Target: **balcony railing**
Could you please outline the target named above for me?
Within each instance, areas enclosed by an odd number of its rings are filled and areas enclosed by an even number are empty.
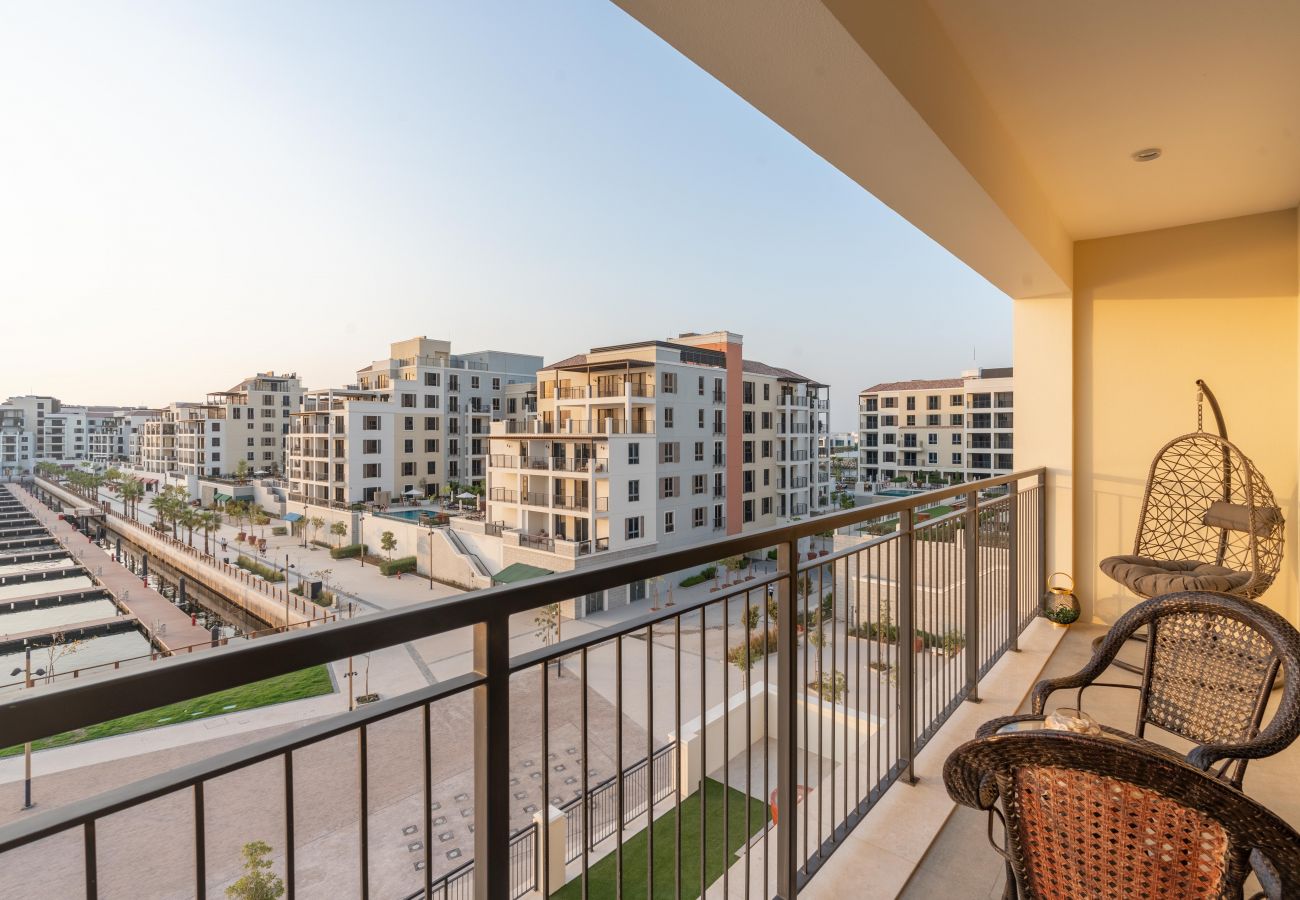
[[[978,699],[979,681],[1036,615],[1045,562],[1045,469],[927,492],[925,504],[964,497],[964,509],[918,522],[918,498],[903,498],[796,523],[386,611],[159,663],[145,671],[19,692],[0,707],[0,731],[12,746],[269,678],[467,628],[473,629],[472,665],[463,674],[284,731],[64,806],[49,807],[0,827],[0,860],[34,866],[40,852],[76,853],[76,864],[40,868],[51,895],[96,897],[107,868],[118,893],[215,896],[232,873],[211,871],[208,832],[262,838],[286,851],[278,865],[292,897],[300,867],[323,865],[307,853],[320,825],[296,791],[311,784],[311,804],[359,810],[328,826],[331,890],[343,896],[372,896],[372,869],[385,863],[369,823],[388,829],[393,759],[409,760],[413,803],[410,864],[382,871],[395,896],[511,900],[534,888],[547,897],[566,881],[565,868],[546,861],[566,857],[585,879],[599,851],[622,854],[628,827],[642,830],[671,807],[727,816],[732,803],[699,803],[716,788],[774,800],[775,824],[763,802],[746,814],[745,837],[729,858],[731,885],[772,875],[771,893],[792,898],[897,780],[911,781],[914,759],[963,701]],[[775,571],[560,639],[511,645],[512,617],[742,555],[764,558],[775,548]],[[473,827],[473,865],[438,872],[433,775],[462,750],[475,782],[460,798]],[[563,808],[553,829],[512,822],[525,743],[543,764],[535,768],[543,805],[560,794],[578,795],[578,813]],[[624,872],[653,894],[676,877],[683,853],[699,859],[709,830],[702,826],[671,864]],[[209,802],[206,792],[232,783],[277,799],[251,807]],[[772,585],[777,620],[759,603],[758,643],[749,642],[745,606]],[[588,702],[556,725],[547,717],[553,707],[573,711],[573,684],[581,697],[607,696],[601,717],[588,719]],[[709,763],[719,783],[707,783],[696,773],[659,760],[674,752]],[[334,737],[354,748],[325,774],[311,765]],[[183,865],[148,866],[162,841],[185,841]],[[820,640],[798,627],[821,602]],[[811,542],[829,529],[851,538],[833,547]],[[630,734],[624,722],[648,707],[654,717]],[[142,807],[164,797],[168,816],[161,820]],[[669,684],[667,705],[648,702],[651,690]],[[568,762],[577,785],[561,785],[559,759]],[[452,721],[467,723],[463,739],[445,740]],[[675,750],[664,752],[655,732],[675,735]],[[531,724],[512,742],[512,716]],[[724,702],[704,701],[706,687],[720,688]],[[1008,492],[980,501],[980,492],[997,485]],[[743,669],[723,661],[738,646]],[[824,688],[810,693],[815,665]],[[383,787],[372,787],[371,772],[383,772]],[[607,762],[643,758],[630,769]],[[241,827],[255,817],[262,832]]]
[[[516,420],[510,420],[518,430],[504,432],[508,434],[519,434],[523,435],[536,434],[583,435],[654,434],[655,430],[654,420],[628,420],[611,418],[603,420],[569,420],[559,423],[547,421],[520,422]]]

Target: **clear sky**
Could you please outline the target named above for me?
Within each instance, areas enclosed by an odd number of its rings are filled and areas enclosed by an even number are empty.
[[[1011,303],[1005,296],[609,2],[214,2],[98,3],[10,0],[0,10],[0,396],[35,391],[76,403],[164,404],[227,388],[255,370],[296,370],[312,388],[346,383],[392,341],[420,334],[452,340],[453,350],[499,349],[542,354],[549,362],[597,346],[721,328],[743,333],[748,356],[831,383],[835,430],[854,428],[855,392],[880,379],[954,376],[961,368],[1010,364]]]

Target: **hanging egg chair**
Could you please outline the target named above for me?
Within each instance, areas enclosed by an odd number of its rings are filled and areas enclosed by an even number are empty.
[[[1203,381],[1198,381],[1198,430],[1171,440],[1158,453],[1149,470],[1133,553],[1104,559],[1099,566],[1104,573],[1143,599],[1178,591],[1215,591],[1253,600],[1265,592],[1277,576],[1283,555],[1284,519],[1268,485],[1251,460],[1227,439],[1225,422],[1213,394]],[[1202,400],[1208,400],[1218,425],[1218,436],[1202,430]]]

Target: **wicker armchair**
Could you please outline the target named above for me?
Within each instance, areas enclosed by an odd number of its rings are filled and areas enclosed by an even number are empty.
[[[1007,863],[1006,897],[1059,898],[1099,897],[1194,898],[1240,898],[1246,877],[1254,871],[1264,889],[1254,897],[1300,897],[1300,834],[1271,812],[1237,790],[1179,760],[1155,754],[1141,746],[1103,737],[1039,731],[994,735],[966,743],[951,754],[944,765],[944,781],[954,802],[990,813],[990,842]],[[1003,845],[995,843],[994,819],[1004,822]]]
[[[1007,723],[1042,716],[1053,691],[1077,689],[1074,705],[1083,709],[1083,690],[1094,686],[1132,689],[1140,692],[1134,737],[1143,738],[1149,724],[1199,745],[1187,754],[1187,762],[1204,771],[1222,761],[1217,775],[1240,787],[1248,760],[1270,756],[1288,747],[1300,734],[1300,632],[1275,612],[1255,602],[1223,594],[1188,592],[1171,594],[1142,602],[1119,619],[1095,648],[1089,664],[1073,675],[1038,682],[1032,693],[1032,715],[997,718],[981,728],[979,734],[991,734]],[[1126,639],[1145,626],[1150,633],[1139,685],[1097,681],[1113,661]],[[1279,669],[1286,675],[1276,713],[1264,729],[1259,728]],[[1106,727],[1112,734],[1126,733]]]

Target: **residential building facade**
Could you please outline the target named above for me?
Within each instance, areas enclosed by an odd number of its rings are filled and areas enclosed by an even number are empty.
[[[824,512],[829,506],[829,457],[817,439],[828,432],[828,387],[796,373],[743,358],[741,335],[717,331],[601,348],[554,363],[538,373],[536,417],[532,422],[507,420],[493,425],[488,474],[488,520],[502,530],[503,560],[525,562],[551,570],[569,569],[602,553],[633,554],[677,547]],[[579,615],[639,598],[635,584],[627,595],[585,597]]]
[[[470,487],[486,483],[490,423],[512,415],[526,417],[530,392],[544,360],[539,356],[493,350],[453,355],[449,341],[419,337],[391,344],[389,357],[359,370],[355,386],[308,392],[298,413],[290,417],[288,474],[291,501],[307,503],[338,503],[369,502],[402,495],[435,496],[451,486]]]
[[[983,368],[964,372],[960,378],[880,383],[859,393],[859,480],[867,485],[883,484],[901,477],[917,482],[957,482],[1011,473],[1014,469],[1014,393],[1012,368]]]

